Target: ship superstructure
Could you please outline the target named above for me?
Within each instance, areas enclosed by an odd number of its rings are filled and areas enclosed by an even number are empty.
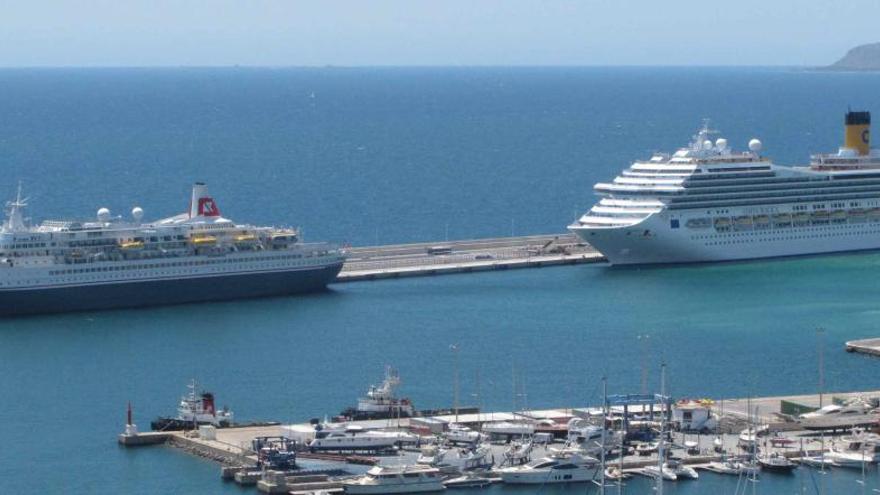
[[[643,264],[705,262],[878,249],[880,245],[880,150],[870,149],[870,114],[866,112],[848,112],[845,117],[845,142],[837,153],[813,155],[809,166],[780,166],[761,155],[761,142],[756,139],[749,141],[749,151],[735,153],[724,139],[710,140],[712,132],[706,124],[694,137],[689,146],[671,154],[656,154],[646,161],[636,161],[610,183],[597,183],[593,189],[602,199],[568,228],[602,253],[613,264]]]
[[[22,314],[142,306],[289,294],[319,289],[334,279],[342,267],[344,252],[336,246],[322,243],[302,244],[295,229],[237,224],[221,216],[217,204],[202,183],[195,183],[188,212],[149,223],[142,221],[144,211],[138,207],[133,208],[130,220],[112,216],[108,209],[100,208],[94,221],[45,221],[35,226],[27,226],[22,211],[28,204],[19,191],[17,198],[7,204],[7,220],[0,231],[0,314]]]

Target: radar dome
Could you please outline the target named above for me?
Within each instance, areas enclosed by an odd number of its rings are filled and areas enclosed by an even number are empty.
[[[131,210],[131,214],[134,219],[140,221],[143,217],[144,212],[142,208],[136,206]]]
[[[713,146],[712,142],[709,140],[705,140],[703,143],[703,149],[708,150],[710,150]]]
[[[753,139],[749,141],[748,146],[750,150],[757,153],[758,152],[762,149],[762,144],[760,140],[756,139]]]
[[[727,140],[723,138],[718,138],[720,139],[717,139],[715,144],[716,148],[721,149],[726,149],[728,144]]]
[[[101,207],[97,212],[97,219],[101,222],[105,222],[109,221],[110,217],[111,214],[109,209],[107,208]]]

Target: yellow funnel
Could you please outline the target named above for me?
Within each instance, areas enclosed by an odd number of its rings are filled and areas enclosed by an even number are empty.
[[[866,111],[860,112],[855,112],[851,111],[846,114],[845,121],[845,138],[844,147],[856,150],[858,154],[864,156],[870,154],[870,113]]]

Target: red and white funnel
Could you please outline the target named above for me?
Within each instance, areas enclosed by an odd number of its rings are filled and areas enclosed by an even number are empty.
[[[203,217],[220,217],[220,210],[213,198],[209,196],[207,187],[204,183],[198,182],[193,185],[190,210],[189,214],[190,218]]]

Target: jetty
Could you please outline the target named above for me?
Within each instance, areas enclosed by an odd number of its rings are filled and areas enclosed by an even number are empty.
[[[336,282],[346,282],[484,271],[604,262],[604,256],[573,234],[557,234],[516,237],[509,237],[361,247],[347,248],[347,259]]]
[[[871,355],[880,356],[880,338],[872,338],[868,339],[855,340],[846,342],[845,347],[846,351]]]

